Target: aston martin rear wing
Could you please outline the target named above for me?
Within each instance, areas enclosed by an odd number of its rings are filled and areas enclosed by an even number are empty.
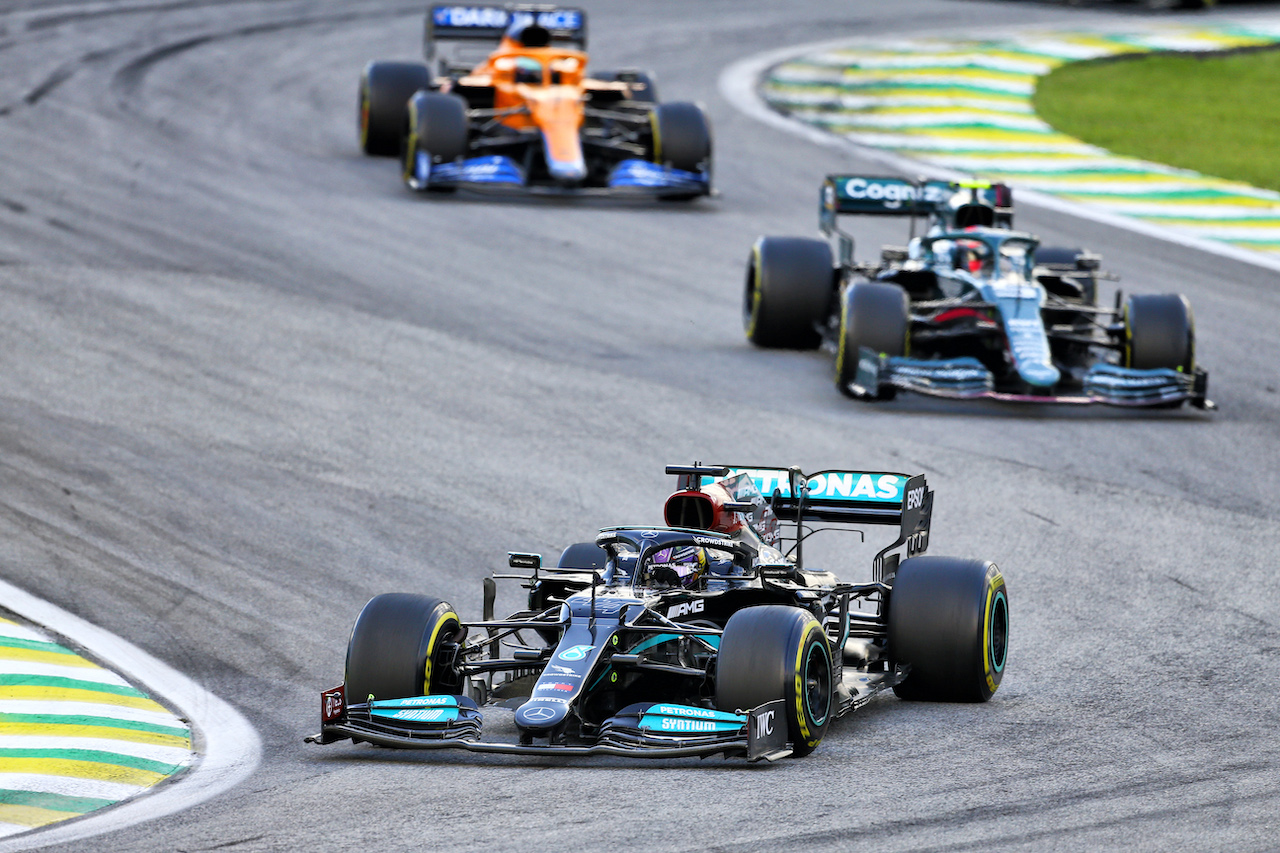
[[[915,237],[917,217],[927,217],[950,228],[962,228],[972,225],[992,227],[1011,227],[1013,214],[1012,191],[1006,184],[983,181],[956,182],[921,178],[914,180],[891,176],[838,174],[826,176],[820,193],[819,229],[825,236],[836,239],[838,255],[843,266],[853,266],[854,237],[838,228],[838,215],[911,217],[910,237]],[[967,190],[968,197],[959,196]]]
[[[424,35],[424,54],[433,72],[442,76],[469,71],[487,58],[513,24],[537,24],[549,30],[552,46],[581,50],[586,50],[586,15],[583,9],[539,4],[480,5],[462,4],[438,4],[430,7],[426,17]]]

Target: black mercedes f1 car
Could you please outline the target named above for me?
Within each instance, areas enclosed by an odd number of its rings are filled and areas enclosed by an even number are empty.
[[[759,237],[747,262],[743,320],[748,339],[757,346],[800,349],[827,348],[835,357],[835,384],[845,394],[863,400],[889,400],[900,390],[943,397],[1051,403],[1102,403],[1118,406],[1215,408],[1206,397],[1207,372],[1196,364],[1194,323],[1188,299],[1180,294],[1116,296],[1114,308],[1096,303],[1100,272],[1100,257],[1084,250],[1042,247],[1037,237],[1013,229],[1012,191],[1004,184],[915,181],[883,176],[829,175],[821,189],[820,230],[824,239]],[[841,214],[911,217],[909,244],[884,247],[878,262],[855,262],[855,239],[837,224]],[[917,219],[928,221],[922,234],[916,235]]]
[[[926,556],[933,498],[922,475],[828,470],[807,476],[797,469],[695,466],[669,466],[680,487],[665,503],[665,527],[608,527],[592,541],[568,546],[553,569],[536,555],[512,553],[508,562],[528,592],[528,607],[503,619],[494,619],[495,580],[484,579],[484,619],[465,622],[449,603],[423,594],[383,594],[372,599],[358,616],[348,643],[344,684],[321,693],[321,731],[307,741],[324,744],[347,739],[390,747],[549,755],[621,755],[652,758],[722,754],[756,760],[807,754],[818,746],[831,721],[890,689],[904,699],[981,702],[991,698],[1001,683],[1007,656],[1009,613],[1005,580],[992,562]],[[888,525],[897,535],[872,561],[869,580],[855,584],[804,564],[803,545],[817,525]],[[516,733],[507,743],[485,739],[485,723],[494,718]]]

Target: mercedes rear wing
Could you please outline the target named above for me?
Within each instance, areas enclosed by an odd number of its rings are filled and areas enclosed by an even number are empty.
[[[680,488],[698,488],[726,478],[747,474],[779,520],[796,523],[798,541],[803,541],[805,520],[844,524],[873,524],[899,527],[899,537],[876,555],[873,568],[877,581],[890,579],[901,558],[921,553],[927,548],[933,498],[923,473],[913,476],[900,473],[833,470],[804,474],[797,468],[745,466],[703,466],[696,464],[690,467],[668,466],[667,471],[679,477]]]
[[[424,35],[424,55],[433,73],[442,76],[466,73],[485,60],[512,26],[540,25],[550,32],[552,46],[585,51],[587,40],[586,15],[583,9],[538,4],[475,5],[438,4],[430,7],[426,17]]]

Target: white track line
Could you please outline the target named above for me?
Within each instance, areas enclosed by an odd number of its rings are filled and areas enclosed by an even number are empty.
[[[227,791],[247,778],[256,768],[262,755],[258,733],[236,709],[171,667],[124,640],[6,582],[0,580],[0,599],[7,609],[84,647],[95,657],[122,672],[130,674],[191,723],[198,755],[191,768],[171,781],[141,795],[83,817],[0,840],[0,853],[32,849],[53,844],[75,842],[181,811]]]

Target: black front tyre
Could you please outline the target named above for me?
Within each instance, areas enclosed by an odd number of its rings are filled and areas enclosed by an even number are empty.
[[[717,656],[716,669],[716,705],[722,711],[745,711],[778,699],[784,699],[789,736],[795,756],[807,755],[819,745],[832,714],[834,694],[831,651],[821,624],[807,610],[785,605],[761,605],[743,609],[733,614],[725,625]]]
[[[354,704],[367,701],[370,695],[378,699],[404,698],[435,693],[460,694],[464,687],[461,676],[439,658],[442,644],[461,641],[464,633],[458,616],[449,604],[439,599],[415,594],[393,593],[376,596],[367,603],[356,620],[348,646],[345,681],[348,702]]]
[[[701,107],[693,103],[678,102],[657,105],[651,114],[652,136],[652,162],[690,172],[710,171],[712,139],[709,123]]]
[[[359,88],[358,107],[358,132],[361,149],[365,154],[373,156],[397,156],[400,151],[408,100],[417,92],[431,87],[432,79],[429,69],[421,63],[389,62],[369,62],[362,71]]]
[[[1180,372],[1191,373],[1194,369],[1194,321],[1188,300],[1181,294],[1134,295],[1127,300],[1124,310],[1125,344],[1125,366],[1138,369],[1170,368]]]
[[[1002,575],[993,562],[942,557],[921,556],[905,560],[897,569],[889,599],[888,654],[895,663],[911,666],[906,679],[893,688],[902,699],[954,702],[983,702],[994,694],[1002,681],[1007,655],[1009,621],[1007,589]]]
[[[833,300],[836,277],[830,246],[824,241],[806,238],[760,237],[753,246],[746,273],[743,318],[746,336],[756,346],[772,348],[813,349],[821,344],[821,325],[825,323]]]
[[[909,327],[909,298],[904,288],[897,285],[878,282],[855,283],[846,289],[842,299],[838,345],[835,363],[835,382],[842,394],[851,395],[850,384],[856,379],[861,347],[868,347],[877,353],[892,356],[901,356],[907,354]],[[879,392],[875,399],[892,399],[896,389],[888,388]]]
[[[409,101],[406,120],[402,167],[405,181],[416,188],[438,189],[434,187],[425,187],[425,173],[419,174],[418,156],[431,164],[451,162],[465,155],[469,148],[469,122],[466,103],[463,99],[454,95],[423,91],[415,94]]]

